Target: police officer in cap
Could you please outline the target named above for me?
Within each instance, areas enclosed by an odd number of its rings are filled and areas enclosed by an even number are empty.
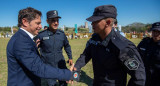
[[[118,33],[114,31],[114,27],[113,29],[112,27],[117,15],[117,10],[115,6],[111,5],[104,5],[102,6],[96,7],[92,16],[86,19],[91,22],[92,22],[92,25],[94,32],[91,39],[87,42],[86,47],[84,51],[80,56],[80,57],[76,62],[75,67],[74,65],[74,70],[80,70],[84,66],[92,59],[93,66],[94,76],[93,86],[126,86],[127,78],[127,73],[132,76],[128,83],[128,86],[144,86],[145,82],[145,69],[143,63],[135,45],[131,42]]]
[[[146,86],[160,86],[160,22],[157,22],[153,24],[151,29],[150,29],[152,32],[152,36],[151,38],[149,37],[144,38],[139,44],[138,47],[139,53],[140,51],[141,56],[144,61],[144,63],[146,71]]]
[[[40,46],[39,44],[40,52],[41,56],[45,63],[46,63],[54,67],[62,69],[67,69],[66,65],[65,60],[62,54],[62,49],[64,46],[64,49],[66,52],[68,56],[69,60],[69,65],[72,65],[72,55],[71,48],[64,32],[63,31],[58,29],[59,23],[59,18],[60,18],[62,17],[58,16],[58,12],[56,10],[52,10],[47,12],[47,22],[49,25],[49,27],[45,30],[41,31],[35,38],[36,39],[40,39]],[[54,79],[47,79],[48,84],[49,86],[53,86],[56,85],[56,80]],[[66,82],[64,81],[59,81],[59,85],[62,86],[67,86]]]

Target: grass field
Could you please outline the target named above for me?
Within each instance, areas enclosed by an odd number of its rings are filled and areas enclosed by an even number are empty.
[[[8,38],[0,38],[0,86],[6,86],[7,84],[7,64],[6,51],[6,47],[9,40]],[[81,77],[81,78],[80,82],[74,82],[74,85],[68,85],[71,86],[92,86],[93,73],[92,62],[90,61],[86,66],[82,68]],[[85,47],[86,43],[88,39],[76,39],[72,40],[69,40],[71,46],[73,57],[73,61],[75,62],[83,51]],[[140,39],[131,39],[131,41],[135,43],[136,45],[142,40]],[[63,54],[66,59],[67,60],[68,60],[67,56],[65,52],[63,52]],[[69,68],[68,64],[67,65]],[[43,85],[45,86],[45,84]]]

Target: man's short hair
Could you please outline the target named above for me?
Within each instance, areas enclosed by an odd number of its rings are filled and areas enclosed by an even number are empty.
[[[18,27],[21,27],[23,25],[22,20],[24,18],[25,18],[29,21],[27,22],[30,22],[36,18],[38,16],[40,16],[41,18],[42,14],[40,11],[39,11],[31,7],[28,7],[19,11],[18,20]]]
[[[105,21],[110,20],[111,20],[110,26],[113,26],[114,22],[115,24],[116,19],[112,18],[104,18]]]

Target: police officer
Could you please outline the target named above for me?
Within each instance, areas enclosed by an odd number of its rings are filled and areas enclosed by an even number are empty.
[[[39,38],[40,40],[40,52],[41,56],[45,63],[46,63],[54,67],[60,68],[63,69],[67,69],[66,65],[65,60],[62,54],[62,48],[64,47],[65,50],[68,56],[69,60],[69,64],[72,65],[72,55],[71,48],[64,32],[63,31],[58,29],[59,22],[59,18],[60,18],[62,17],[58,16],[58,12],[56,10],[52,10],[47,12],[47,23],[49,24],[49,28],[47,28],[47,29],[40,32],[35,39]],[[49,86],[53,86],[56,85],[56,80],[52,79],[47,79],[48,84]],[[66,82],[62,81],[59,81],[59,85],[62,86],[67,86]]]
[[[104,5],[102,6],[96,7],[92,16],[88,18],[87,19],[87,20],[92,22],[92,25],[94,32],[91,39],[87,42],[86,47],[84,51],[80,56],[80,57],[76,62],[74,69],[80,71],[80,69],[88,63],[90,59],[92,59],[94,75],[93,86],[126,86],[127,77],[127,73],[132,76],[128,84],[128,86],[144,86],[145,82],[145,69],[143,63],[135,45],[131,42],[118,33],[114,31],[112,27],[117,15],[117,9],[112,5]]]
[[[160,22],[157,22],[153,24],[151,29],[152,33],[152,37],[151,38],[147,37],[145,38],[139,43],[138,48],[139,51],[143,60],[144,60],[144,64],[146,69],[146,86],[160,86]]]

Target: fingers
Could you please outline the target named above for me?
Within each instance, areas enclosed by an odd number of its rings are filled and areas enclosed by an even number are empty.
[[[73,81],[71,81],[71,84],[73,84]]]
[[[74,63],[73,63],[70,68],[70,71],[73,71],[74,65]]]
[[[36,45],[39,41],[40,43],[40,39],[37,39],[36,41]]]
[[[73,71],[76,71],[78,69],[75,67],[74,66]]]
[[[41,44],[39,43],[41,42],[37,43],[37,47]]]
[[[36,42],[37,48],[40,44],[40,39],[36,40]]]
[[[66,81],[66,83],[71,84],[73,84],[73,80],[68,80],[70,81]]]
[[[69,60],[69,65],[71,66],[73,64],[72,60]]]

